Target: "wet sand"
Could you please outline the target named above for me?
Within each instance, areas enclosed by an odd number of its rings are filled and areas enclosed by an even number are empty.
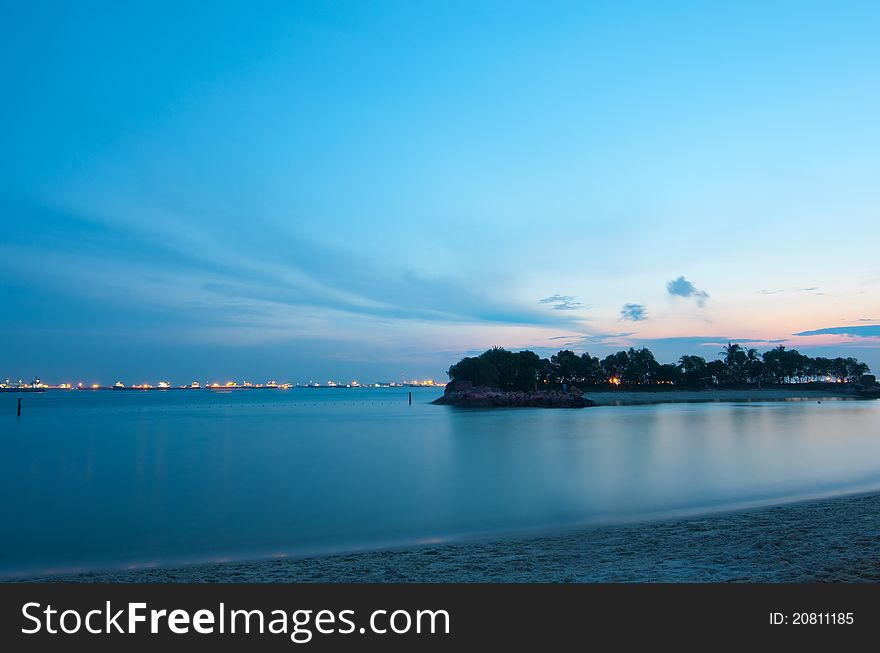
[[[175,568],[81,574],[50,579],[73,582],[568,582],[880,582],[880,493],[834,498],[690,518],[592,528],[548,536],[427,546],[408,549]]]

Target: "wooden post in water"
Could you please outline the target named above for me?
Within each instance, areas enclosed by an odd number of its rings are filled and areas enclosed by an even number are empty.
[[[413,404],[412,403],[412,393],[411,391],[407,394],[409,394],[408,401],[409,399],[409,405]]]
[[[17,416],[20,417],[21,415],[21,407],[22,399],[20,398],[18,398],[17,405]]]

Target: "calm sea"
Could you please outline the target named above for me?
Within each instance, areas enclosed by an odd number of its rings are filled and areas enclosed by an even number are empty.
[[[676,404],[570,410],[515,409],[467,410],[428,404],[440,391],[415,388],[411,407],[405,389],[298,389],[251,391],[52,392],[23,395],[23,417],[15,418],[15,395],[0,394],[0,577],[311,554],[559,529],[582,525],[693,513],[880,488],[880,401]]]

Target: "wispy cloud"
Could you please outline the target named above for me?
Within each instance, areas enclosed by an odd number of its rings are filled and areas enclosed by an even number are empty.
[[[566,341],[566,346],[577,346],[587,344],[610,344],[624,338],[634,335],[634,332],[619,332],[615,333],[603,333],[580,335],[555,336],[547,338],[547,340],[554,341],[562,340]]]
[[[578,301],[576,297],[567,295],[556,294],[542,299],[537,303],[544,304],[551,304],[553,310],[573,310],[582,307],[582,303]]]
[[[731,342],[748,347],[765,347],[769,348],[787,341],[783,339],[742,338],[725,335],[714,335],[710,336],[679,336],[656,338],[639,338],[636,342],[651,347],[653,342],[658,345],[669,345],[679,348],[683,351],[701,347],[720,347]]]
[[[880,324],[873,325],[851,326],[846,326],[830,327],[800,332],[792,335],[799,336],[836,335],[843,335],[861,338],[869,338],[880,337]]]
[[[769,289],[762,289],[758,291],[758,294],[767,295],[771,295],[783,293],[810,293],[819,295],[823,295],[825,293],[817,292],[821,289],[817,286],[812,286],[810,287],[779,289],[767,290]]]
[[[667,282],[667,290],[670,295],[687,298],[694,298],[698,306],[703,307],[709,296],[707,292],[697,289],[692,282],[688,281],[683,275],[671,281]]]
[[[0,244],[0,271],[30,283],[63,287],[73,297],[85,295],[113,306],[117,314],[154,309],[173,315],[176,322],[199,320],[221,331],[226,326],[233,341],[239,336],[233,327],[268,328],[299,337],[306,333],[351,333],[362,322],[486,323],[500,326],[541,325],[565,328],[574,321],[570,315],[552,314],[505,299],[453,275],[434,275],[382,265],[358,253],[318,244],[262,223],[238,245],[223,222],[214,223],[211,230],[196,232],[176,226],[179,222],[146,211],[140,221],[125,213],[126,219],[111,220],[93,219],[86,213],[31,207],[8,243]],[[32,261],[50,259],[57,263],[36,277],[27,273]],[[573,297],[559,295],[553,308],[562,311],[581,306]],[[38,235],[26,226],[39,221],[44,230]]]
[[[631,303],[627,303],[622,308],[620,314],[621,315],[620,320],[627,321],[640,322],[648,319],[646,307],[644,305]]]

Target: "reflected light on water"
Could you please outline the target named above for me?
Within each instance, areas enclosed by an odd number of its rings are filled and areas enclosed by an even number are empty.
[[[440,390],[417,389],[410,407],[405,389],[344,389],[299,389],[263,395],[201,391],[171,393],[55,392],[28,399],[28,411],[20,421],[6,420],[0,440],[0,485],[5,499],[0,510],[5,535],[0,542],[0,576],[306,555],[445,542],[717,510],[880,488],[880,401],[676,404],[565,410],[520,409],[464,410],[427,404]]]

